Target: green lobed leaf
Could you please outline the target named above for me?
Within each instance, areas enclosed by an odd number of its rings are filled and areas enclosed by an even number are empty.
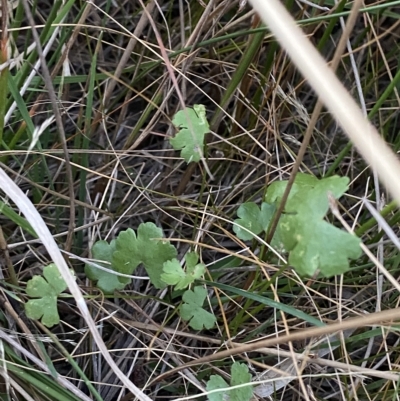
[[[27,282],[26,292],[28,296],[36,299],[32,299],[25,303],[25,311],[28,318],[39,320],[47,327],[51,327],[60,322],[57,306],[57,296],[68,288],[58,269],[55,264],[49,264],[43,268],[43,276],[35,275],[32,279]]]
[[[208,401],[249,401],[253,395],[253,389],[251,385],[242,387],[229,389],[228,385],[223,378],[218,375],[212,375],[206,386],[207,391],[222,389],[225,389],[214,393],[208,394]],[[231,366],[231,375],[230,386],[237,386],[248,383],[251,383],[251,374],[249,373],[247,365],[236,362]]]
[[[324,219],[329,209],[329,194],[336,199],[343,195],[348,188],[349,178],[334,176],[319,180],[311,175],[299,173],[296,177],[271,244],[275,248],[281,251],[289,252],[289,262],[297,271],[301,275],[312,276],[318,270],[326,277],[346,272],[349,268],[349,259],[356,259],[361,255],[360,240],[356,237],[328,223]],[[249,202],[240,206],[237,213],[240,219],[235,220],[233,229],[240,239],[249,240],[267,230],[277,206],[280,202],[289,181],[278,181],[271,184],[268,188],[265,199],[260,209],[255,203]],[[243,227],[249,229],[251,233],[245,231]]]
[[[97,281],[97,287],[102,290],[106,294],[112,294],[116,290],[121,290],[131,281],[127,277],[127,281],[123,282],[120,281],[117,275],[99,269],[92,265],[86,264],[85,269],[85,273],[88,278],[93,281]],[[95,243],[92,249],[92,253],[93,259],[97,260],[96,264],[103,266],[109,270],[113,270],[112,261],[112,256],[116,249],[115,240],[112,240],[111,243],[102,240]],[[103,261],[109,263],[102,263],[98,261]]]
[[[266,231],[277,207],[274,204],[262,203],[261,208],[254,202],[245,202],[237,209],[237,214],[239,218],[234,221],[233,230],[238,237],[243,240],[249,240],[253,239],[254,235],[259,235],[262,231]],[[243,227],[248,229],[244,231]]]
[[[272,219],[276,211],[276,205],[263,202],[260,209],[258,205],[252,202],[247,202],[238,207],[237,215],[241,218],[234,221],[233,230],[240,239],[245,240],[249,240],[253,239],[254,235],[260,235],[263,231],[267,232]],[[275,231],[271,244],[274,248],[280,251],[285,251],[280,234],[279,224]],[[247,231],[248,229],[251,233]]]
[[[162,240],[163,236],[163,231],[154,224],[149,222],[140,224],[138,228],[137,234],[131,229],[121,232],[115,242],[116,250],[112,256],[112,264],[114,269],[121,273],[131,275],[138,265],[142,263],[153,285],[159,289],[163,288],[167,285],[161,278],[163,264],[168,261],[176,258],[176,248],[167,241]],[[119,276],[118,280],[122,283],[126,284],[129,279],[124,277]]]
[[[45,295],[39,299],[33,299],[28,301],[25,305],[25,312],[28,318],[37,320],[41,320],[42,324],[48,327],[52,327],[60,322],[57,305],[57,296],[51,295]]]
[[[329,210],[329,205],[328,192],[336,199],[340,198],[348,189],[349,179],[348,177],[333,176],[324,179],[318,180],[312,185],[300,186],[294,195],[290,197],[285,208],[285,213],[297,213],[299,214],[305,212],[314,218],[323,218]]]
[[[328,193],[336,199],[343,195],[348,188],[349,178],[334,176],[320,180],[308,177],[302,173],[296,181],[285,207],[284,213],[280,220],[279,229],[280,237],[286,250],[290,252],[289,262],[301,276],[312,276],[318,270],[326,277],[344,273],[349,269],[349,259],[356,259],[361,255],[360,240],[356,237],[340,229],[325,221],[324,218],[329,209]],[[269,201],[280,200],[287,182],[273,183],[268,190],[266,199]]]
[[[202,308],[205,299],[207,295],[207,291],[201,286],[197,286],[192,290],[187,290],[183,295],[182,299],[184,302],[180,307],[180,315],[183,320],[188,321],[189,326],[196,330],[202,330],[204,326],[207,329],[211,329],[215,324],[216,320],[215,316],[211,313],[207,311]]]
[[[348,259],[355,259],[361,256],[360,239],[324,221],[311,221],[304,217],[285,216],[281,224],[281,232],[282,239],[286,246],[291,250],[288,261],[290,265],[294,266],[299,274],[305,276],[312,276],[319,269],[322,274],[327,277],[345,273],[349,268],[349,264]],[[295,237],[292,233],[296,233]]]
[[[186,108],[176,113],[172,121],[175,126],[180,130],[175,137],[170,139],[171,144],[175,150],[181,150],[181,157],[183,157],[187,163],[193,162],[199,162],[203,154],[204,148],[204,136],[210,131],[208,122],[206,117],[206,113],[204,105],[194,105],[193,108]]]
[[[211,375],[209,381],[208,381],[206,386],[206,390],[209,391],[220,389],[226,389],[230,386],[226,382],[221,376],[217,375]],[[225,401],[224,395],[226,391],[227,390],[223,390],[221,391],[217,391],[207,395],[208,400],[211,401]]]
[[[178,260],[176,259],[171,260],[164,263],[163,268],[164,273],[161,274],[161,278],[166,284],[171,285],[175,285],[175,289],[176,291],[187,287],[204,274],[205,270],[205,266],[202,264],[197,264],[198,260],[198,255],[194,252],[190,252],[185,255],[186,265],[186,271],[182,269],[182,268]]]
[[[311,189],[317,184],[319,180],[315,176],[308,174],[298,173],[292,186],[291,190],[289,194],[288,202],[296,195],[298,191],[303,190]],[[279,204],[286,189],[289,180],[284,180],[282,181],[275,181],[268,187],[265,199],[266,202],[271,203],[275,203]]]
[[[236,386],[242,384],[251,383],[251,374],[249,373],[248,366],[244,364],[238,363],[240,362],[236,362],[232,365],[231,372],[231,383],[230,381],[231,386]],[[238,388],[232,389],[229,393],[230,401],[249,401],[253,394],[253,389],[251,385]]]
[[[189,283],[185,280],[187,280],[187,276],[185,272],[182,268],[178,260],[174,259],[164,263],[163,268],[164,273],[161,274],[161,280],[168,285],[176,285],[174,290],[185,288]]]

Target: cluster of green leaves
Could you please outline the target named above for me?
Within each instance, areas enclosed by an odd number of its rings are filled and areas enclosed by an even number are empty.
[[[94,244],[92,251],[96,264],[87,264],[84,269],[88,278],[97,283],[97,287],[107,294],[111,294],[115,291],[124,289],[131,281],[129,277],[141,263],[144,267],[152,284],[157,288],[161,289],[171,284],[176,291],[185,289],[204,275],[205,266],[198,262],[198,255],[192,251],[185,256],[186,269],[183,269],[176,257],[177,253],[176,248],[164,239],[162,230],[152,223],[143,223],[138,227],[137,234],[131,229],[120,232],[117,238],[109,243],[105,241],[99,241]],[[26,315],[33,319],[42,319],[42,323],[49,327],[59,323],[59,316],[57,310],[57,298],[67,287],[56,266],[52,264],[44,267],[43,276],[34,276],[27,284],[26,292],[29,297],[35,298],[28,301],[25,305]],[[207,295],[206,290],[199,285],[190,290],[183,292],[182,303],[179,308],[180,315],[193,329],[200,330],[204,328],[210,329],[215,325],[216,319],[213,314],[203,309],[203,305]]]
[[[93,259],[101,261],[96,263],[109,271],[103,270],[91,264],[87,264],[85,268],[85,273],[90,280],[97,282],[97,287],[107,294],[111,294],[116,290],[121,290],[132,281],[128,276],[132,275],[136,268],[142,263],[153,285],[159,289],[165,288],[167,284],[161,278],[163,264],[175,258],[177,254],[176,248],[168,241],[165,241],[162,230],[152,223],[145,223],[139,225],[136,236],[135,230],[130,229],[120,232],[117,238],[109,243],[106,241],[99,241],[95,243],[92,249],[92,253]],[[118,275],[119,273],[126,276]]]
[[[97,241],[92,248],[92,254],[97,263],[85,265],[85,273],[88,278],[96,283],[98,288],[108,295],[117,290],[123,290],[131,281],[130,277],[138,266],[142,263],[152,284],[159,290],[173,284],[175,291],[186,289],[204,274],[205,270],[204,265],[198,263],[198,257],[194,252],[186,255],[186,271],[182,268],[176,257],[177,253],[176,248],[167,241],[163,240],[163,231],[152,223],[146,223],[139,226],[137,234],[131,229],[121,232],[116,239],[110,242],[104,241]],[[33,319],[42,319],[43,324],[50,327],[59,323],[59,316],[57,310],[57,296],[66,289],[66,284],[59,275],[57,267],[53,265],[45,267],[43,275],[47,281],[41,276],[35,276],[27,284],[27,295],[36,299],[29,300],[25,305],[27,316]],[[193,108],[186,108],[176,113],[173,119],[173,123],[180,131],[170,141],[175,150],[181,150],[181,155],[187,163],[200,161],[203,155],[205,134],[209,133],[209,128],[204,105],[194,105]],[[188,321],[190,326],[195,329],[200,330],[204,327],[208,329],[212,328],[216,321],[215,316],[202,308],[207,294],[205,289],[199,286],[184,292],[182,298],[183,302],[179,309],[182,319]]]
[[[208,396],[208,401],[223,401],[227,400],[232,401],[249,401],[253,394],[253,389],[251,385],[251,376],[246,365],[236,362],[231,366],[231,376],[230,385],[232,389],[220,375],[211,375],[206,387],[207,391],[211,392]],[[222,391],[214,391],[220,389]]]
[[[120,232],[117,238],[109,242],[100,240],[93,245],[92,254],[96,262],[85,265],[85,273],[104,293],[110,294],[123,289],[131,282],[131,277],[138,266],[143,265],[152,284],[158,289],[162,289],[169,285],[174,286],[175,291],[185,290],[179,310],[180,316],[193,328],[197,330],[212,328],[216,321],[216,316],[202,308],[208,292],[201,286],[189,287],[205,274],[205,266],[198,262],[198,254],[189,252],[185,257],[185,270],[176,258],[177,254],[176,248],[165,239],[161,229],[151,222],[140,224],[136,233],[131,229]],[[278,226],[271,243],[273,247],[290,253],[288,261],[301,275],[313,276],[317,270],[327,277],[346,272],[349,268],[349,259],[359,258],[361,252],[358,239],[324,220],[329,208],[328,193],[337,199],[348,189],[348,178],[336,176],[319,180],[313,176],[305,174],[298,174],[291,190]],[[35,276],[28,282],[26,292],[32,299],[25,304],[26,314],[33,319],[42,319],[43,324],[50,326],[58,323],[57,296],[67,288],[55,265],[50,265],[44,268],[43,277]],[[278,181],[268,187],[264,201],[260,207],[252,202],[242,203],[237,212],[238,218],[234,223],[233,230],[241,240],[250,240],[264,232],[268,233],[269,227],[287,186],[288,181]],[[174,117],[173,122],[180,130],[171,143],[175,149],[181,149],[181,155],[188,163],[192,161],[198,162],[203,155],[204,137],[209,130],[204,105],[194,105],[193,109],[189,108],[178,112]]]
[[[359,257],[361,252],[358,238],[347,233],[324,220],[329,208],[328,192],[337,200],[348,188],[348,178],[335,176],[320,180],[313,176],[299,173],[290,192],[283,214],[280,218],[279,224],[270,245],[281,251],[289,252],[289,264],[293,266],[300,275],[311,276],[318,270],[326,277],[347,272],[349,268],[348,259],[355,259]],[[267,233],[287,185],[288,181],[279,181],[270,185],[267,191],[265,200],[260,207],[252,202],[245,203],[240,206],[237,212],[239,219],[235,220],[233,229],[238,237],[243,240],[249,240],[263,232]],[[173,119],[174,125],[180,129],[177,135],[169,141],[176,150],[181,150],[181,155],[188,163],[192,161],[198,162],[203,154],[205,134],[209,132],[209,126],[206,118],[205,107],[201,105],[194,105],[193,108],[186,108],[176,113]]]
[[[282,251],[289,252],[289,264],[293,266],[300,275],[311,276],[318,270],[323,275],[327,277],[343,273],[349,270],[349,259],[356,259],[361,255],[360,240],[356,237],[340,229],[329,223],[324,219],[329,209],[329,194],[336,199],[342,196],[348,188],[349,178],[335,176],[319,180],[313,176],[305,174],[297,174],[276,231],[270,245]],[[237,214],[239,218],[234,223],[233,230],[240,239],[249,240],[259,235],[263,232],[268,233],[269,226],[285,191],[288,181],[278,181],[273,183],[268,187],[264,201],[260,207],[254,203],[250,202],[242,204],[238,209]]]
[[[182,300],[183,302],[180,307],[180,315],[183,320],[188,321],[190,326],[195,329],[200,330],[203,328],[210,329],[215,326],[216,318],[213,314],[202,308],[208,292],[201,286],[196,286],[191,290],[187,290],[183,293]],[[186,266],[186,270],[183,269],[177,259],[165,262],[163,266],[163,272],[161,278],[167,285],[174,285],[175,291],[187,288],[191,284],[197,279],[201,278],[205,272],[205,266],[198,262],[198,254],[191,252],[185,255]]]
[[[121,290],[132,280],[128,277],[117,274],[132,275],[134,271],[141,263],[144,267],[152,284],[159,289],[165,288],[168,284],[174,286],[175,291],[186,289],[198,279],[202,277],[205,271],[205,266],[198,262],[198,256],[194,251],[185,255],[186,269],[183,269],[176,257],[177,253],[176,249],[170,242],[165,240],[161,229],[149,222],[140,224],[136,234],[134,230],[130,229],[120,232],[117,238],[109,243],[105,241],[99,241],[95,243],[92,249],[93,258],[99,261],[95,264],[86,264],[85,271],[88,278],[97,283],[97,287],[105,293],[111,294],[116,290]],[[204,288],[198,286],[191,290],[186,290],[182,297],[183,302],[179,309],[180,316],[194,329],[200,330],[204,327],[208,329],[212,328],[216,321],[215,316],[202,308],[207,294]],[[100,269],[96,265],[108,269],[106,270]]]
[[[163,231],[152,223],[142,223],[138,228],[137,236],[132,228],[122,232],[110,243],[100,240],[93,245],[92,252],[94,259],[99,260],[98,264],[103,267],[107,267],[107,272],[91,264],[86,264],[85,271],[88,278],[97,283],[97,287],[106,293],[112,293],[116,290],[121,290],[132,280],[128,277],[120,276],[114,273],[120,273],[131,276],[139,264],[143,265],[153,285],[160,290],[168,285],[174,286],[175,291],[185,289],[202,277],[205,271],[205,265],[198,263],[198,256],[194,251],[185,255],[186,269],[184,270],[176,258],[176,248],[168,241],[163,240]],[[189,323],[192,328],[200,331],[203,327],[210,329],[215,325],[216,317],[202,308],[207,294],[204,288],[198,286],[191,290],[184,291],[182,298],[183,302],[179,309],[181,318]]]

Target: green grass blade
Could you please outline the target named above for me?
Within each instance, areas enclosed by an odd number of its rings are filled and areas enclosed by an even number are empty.
[[[216,282],[202,281],[207,285],[221,289],[221,290],[230,292],[236,295],[246,298],[251,299],[255,301],[286,313],[296,317],[312,325],[322,327],[320,326],[325,326],[325,323],[295,308],[259,295],[251,292],[252,291],[247,291],[224,284]]]

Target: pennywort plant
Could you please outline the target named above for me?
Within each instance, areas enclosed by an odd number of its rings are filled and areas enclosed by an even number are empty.
[[[298,173],[291,190],[278,226],[270,245],[283,252],[289,253],[288,263],[302,276],[312,276],[318,271],[326,277],[344,273],[349,270],[349,259],[357,259],[361,254],[360,239],[336,227],[324,220],[329,208],[329,195],[336,199],[342,196],[348,188],[349,178],[335,176],[319,180],[311,175]],[[268,187],[264,201],[260,207],[252,202],[243,203],[238,209],[237,214],[239,219],[235,220],[233,229],[238,237],[243,240],[250,240],[256,235],[267,233],[275,213],[285,191],[288,181],[278,181],[273,183]]]

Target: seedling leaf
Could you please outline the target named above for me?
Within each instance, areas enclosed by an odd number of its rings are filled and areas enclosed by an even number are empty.
[[[360,240],[356,237],[326,222],[324,218],[329,209],[328,192],[337,200],[348,188],[348,178],[335,176],[320,180],[307,178],[301,173],[300,179],[295,181],[293,192],[289,197],[280,221],[280,236],[286,250],[290,252],[289,263],[295,267],[297,272],[301,275],[311,276],[319,269],[322,275],[328,277],[346,272],[349,268],[348,259],[356,259],[361,255]],[[284,188],[282,183],[273,183],[267,191],[267,201],[279,201]]]
[[[203,326],[207,329],[211,329],[214,325],[216,321],[215,316],[211,313],[207,311],[202,308],[205,299],[207,295],[207,291],[201,286],[197,286],[192,290],[188,290],[184,293],[182,298],[184,302],[180,308],[180,315],[182,319],[189,322],[189,326],[196,330],[202,330]]]
[[[239,363],[240,362],[236,362],[232,365],[231,372],[231,386],[235,386],[243,384],[250,383],[251,381],[251,375],[249,372],[247,365]],[[249,401],[253,394],[253,389],[251,385],[245,386],[238,388],[232,389],[229,393],[231,401]]]
[[[186,254],[185,258],[186,262],[186,271],[182,269],[181,265],[177,259],[165,262],[163,268],[164,273],[161,276],[162,281],[169,285],[175,285],[175,290],[178,290],[186,288],[197,279],[198,279],[204,274],[205,270],[205,266],[202,264],[197,264],[198,260],[198,255],[194,252]]]
[[[42,324],[48,327],[58,324],[60,320],[57,308],[57,296],[67,289],[67,286],[58,269],[55,264],[50,264],[43,268],[43,276],[37,275],[27,282],[26,292],[29,297],[38,299],[31,299],[25,303],[25,311],[28,318],[37,320],[41,319]]]
[[[175,126],[180,130],[175,137],[170,139],[171,144],[175,150],[181,150],[181,157],[183,157],[187,163],[193,162],[199,162],[203,154],[204,144],[204,137],[209,131],[209,125],[206,118],[206,113],[204,105],[194,105],[193,108],[186,108],[176,113],[172,121]]]
[[[237,215],[241,218],[234,220],[233,230],[239,238],[246,241],[252,239],[255,235],[259,235],[262,231],[266,231],[276,209],[275,204],[262,203],[261,208],[254,202],[245,202],[237,209]],[[244,231],[243,227],[248,229]]]
[[[289,194],[288,202],[294,197],[299,190],[305,190],[312,189],[319,181],[316,177],[309,174],[297,173],[296,177]],[[276,181],[271,184],[268,188],[266,196],[265,201],[272,204],[273,203],[279,204],[286,189],[288,183],[288,179],[283,181]]]
[[[253,389],[251,385],[237,388],[228,389],[229,387],[223,378],[218,375],[212,375],[207,383],[206,389],[209,391],[220,389],[226,389],[208,395],[208,401],[249,401],[253,394]],[[251,381],[251,376],[246,365],[235,361],[231,368],[231,377],[230,386],[236,386],[252,382]],[[226,393],[227,397],[223,397]]]
[[[149,222],[140,224],[136,235],[135,231],[131,229],[121,232],[115,242],[116,250],[112,256],[112,264],[115,270],[122,273],[131,275],[138,265],[142,263],[152,283],[156,288],[160,289],[165,287],[166,283],[162,281],[161,277],[163,264],[168,261],[176,257],[176,248],[167,241],[162,240],[163,236],[163,231],[154,224]],[[118,275],[118,280],[122,283],[126,284],[130,279]]]
[[[299,173],[296,177],[271,244],[276,248],[289,252],[289,262],[297,271],[300,275],[313,276],[318,269],[322,275],[327,277],[346,272],[349,268],[349,259],[356,259],[361,255],[360,240],[356,237],[328,223],[324,219],[329,209],[328,194],[331,194],[337,200],[348,188],[349,178],[335,176],[320,180],[313,176]],[[270,185],[260,211],[256,204],[250,202],[240,206],[237,213],[240,219],[235,220],[233,229],[239,238],[245,240],[253,239],[253,235],[258,235],[263,231],[267,232],[270,223],[276,208],[281,201],[289,181],[279,181]],[[252,234],[244,230],[243,226],[252,232]]]
[[[207,383],[206,387],[207,391],[210,391],[220,389],[225,389],[220,391],[212,393],[207,396],[209,401],[226,401],[226,399],[224,399],[224,394],[228,391],[226,390],[229,386],[228,384],[221,376],[217,375],[211,375],[209,380]]]
[[[163,282],[164,282],[168,285],[176,285],[175,289],[180,288],[178,289],[185,288],[185,284],[186,274],[182,267],[177,259],[173,259],[164,263],[163,268],[164,273],[161,274],[161,278]],[[179,286],[184,285],[181,287]]]
[[[282,238],[285,244],[294,244],[288,260],[289,264],[295,267],[297,272],[301,275],[306,276],[312,276],[318,268],[322,274],[327,277],[345,273],[349,268],[349,264],[348,259],[356,259],[361,255],[360,240],[356,237],[324,221],[315,221],[311,225],[309,220],[302,218],[296,218],[291,216],[285,218],[281,225],[281,232]],[[297,234],[293,236],[294,229]]]
[[[112,294],[116,290],[122,290],[130,281],[129,279],[123,283],[119,280],[117,275],[99,269],[92,265],[86,264],[85,269],[85,273],[88,278],[93,281],[97,281],[97,287],[102,290],[106,294]],[[115,240],[112,240],[111,243],[102,240],[95,243],[92,249],[92,255],[94,260],[108,262],[108,263],[95,262],[98,264],[110,270],[114,270],[112,264],[112,256],[116,249]]]

